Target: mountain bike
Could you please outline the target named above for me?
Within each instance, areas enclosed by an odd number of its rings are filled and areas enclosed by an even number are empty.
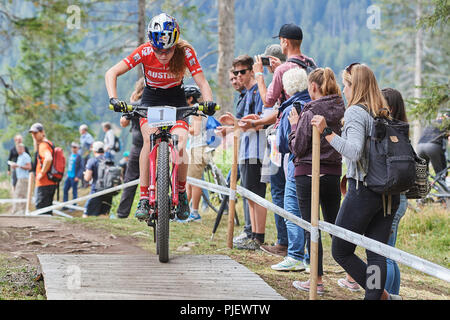
[[[425,198],[420,200],[420,204],[440,203],[446,206],[447,209],[450,208],[450,187],[447,183],[447,173],[450,168],[450,161],[447,159],[447,166],[443,170],[439,172],[434,175],[429,175],[430,184],[432,192],[429,193]]]
[[[192,115],[197,116],[204,116],[204,105],[200,104],[178,108],[166,106],[146,106],[138,104],[131,104],[126,106],[125,110],[115,110],[111,104],[109,109],[120,112],[129,117],[142,117],[147,118],[149,127],[158,128],[156,132],[150,135],[149,172],[149,195],[150,213],[149,217],[146,221],[148,226],[152,227],[154,232],[154,241],[156,244],[156,252],[159,257],[160,262],[169,262],[169,222],[175,218],[177,205],[179,204],[177,179],[178,173],[178,155],[177,150],[178,140],[178,136],[170,133],[172,126],[176,124],[176,116],[177,112],[183,112],[183,119]],[[220,106],[216,106],[214,110],[219,110]],[[203,114],[198,114],[199,110]]]
[[[208,161],[204,169],[203,174],[203,179],[208,182],[227,187],[227,182],[222,172],[213,161],[215,148],[208,147],[205,152],[209,154]],[[202,192],[202,197],[203,199],[211,209],[217,213],[219,212],[219,209],[224,200],[225,196],[223,194],[217,193],[213,191],[208,191],[209,199]]]

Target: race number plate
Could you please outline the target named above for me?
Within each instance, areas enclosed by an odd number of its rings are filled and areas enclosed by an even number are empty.
[[[172,126],[176,124],[176,107],[171,107],[166,106],[162,107],[154,107],[148,108],[147,118],[149,127],[157,127]]]

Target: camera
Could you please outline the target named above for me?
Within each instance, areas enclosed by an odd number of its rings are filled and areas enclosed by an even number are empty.
[[[267,57],[261,57],[261,59],[263,66],[270,66],[270,59]]]

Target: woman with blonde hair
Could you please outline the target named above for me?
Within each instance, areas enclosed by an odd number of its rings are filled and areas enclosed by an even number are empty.
[[[373,72],[366,64],[352,63],[343,72],[344,94],[349,104],[344,115],[344,125],[341,136],[327,126],[327,122],[323,116],[317,115],[312,118],[311,124],[317,127],[319,131],[330,145],[344,157],[347,167],[348,190],[337,217],[335,224],[346,229],[383,243],[388,242],[394,215],[384,215],[382,195],[373,192],[363,184],[365,174],[368,170],[368,155],[365,149],[366,141],[372,129],[374,116],[388,117],[388,106],[380,90]],[[332,256],[356,282],[365,289],[365,298],[374,300],[399,298],[398,296],[390,295],[383,289],[386,281],[386,258],[366,249],[367,264],[355,254],[356,245],[336,237],[332,237]],[[397,210],[399,203],[399,195],[392,195],[392,213]]]
[[[340,134],[341,128],[341,121],[344,115],[345,107],[334,73],[330,68],[318,68],[309,74],[308,81],[308,90],[312,101],[305,105],[299,117],[295,108],[292,109],[289,119],[292,131],[289,136],[289,148],[294,155],[296,190],[300,211],[303,219],[309,222],[311,221],[312,145],[312,130],[311,119],[316,115],[323,115],[332,130]],[[342,171],[342,157],[328,142],[323,139],[320,152],[320,201],[324,220],[334,224],[339,210],[341,197],[339,185]],[[318,281],[317,290],[318,294],[324,294],[324,288],[322,280],[323,272],[323,253],[321,237],[319,232],[318,265]],[[300,290],[309,291],[310,286],[309,281],[304,282],[294,281],[293,286]],[[306,240],[308,252],[310,255],[310,233],[306,230]]]
[[[149,42],[142,44],[128,56],[109,69],[105,75],[105,82],[111,104],[115,111],[122,111],[126,104],[117,98],[117,78],[141,63],[144,72],[145,86],[142,97],[142,104],[146,106],[159,106],[186,107],[187,104],[183,88],[184,76],[189,72],[200,89],[205,102],[207,113],[214,112],[216,106],[213,99],[212,91],[203,72],[194,49],[187,41],[180,39],[180,28],[176,19],[164,12],[152,18],[148,26],[148,32]],[[188,167],[188,156],[186,148],[189,126],[184,118],[184,112],[177,112],[176,123],[171,129],[171,133],[178,136],[177,150],[178,154],[178,180],[179,202],[176,213],[180,220],[188,219],[190,212],[186,190],[186,183]],[[146,118],[141,118],[140,124],[144,142],[140,155],[140,186],[141,196],[135,216],[140,220],[146,220],[150,217],[149,190],[149,166],[148,155],[150,151],[150,135],[158,130],[149,126]]]

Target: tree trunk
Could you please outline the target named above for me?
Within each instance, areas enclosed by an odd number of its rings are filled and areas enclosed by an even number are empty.
[[[146,23],[145,9],[146,7],[145,0],[138,0],[138,36],[137,38],[138,42],[138,46],[146,42]],[[143,73],[142,68],[136,68],[138,71],[138,79],[143,76]]]
[[[421,98],[421,88],[418,87],[422,85],[422,69],[423,47],[423,31],[421,27],[417,32],[415,38],[415,64],[414,83],[415,87],[414,92],[414,98],[417,99]],[[416,147],[420,138],[422,129],[421,126],[420,119],[416,119],[413,123],[413,146]],[[416,9],[416,21],[420,20],[422,16],[421,0],[417,0]]]
[[[219,40],[217,69],[218,79],[217,102],[221,107],[220,113],[233,112],[233,90],[229,82],[229,78],[228,71],[231,67],[234,56],[235,36],[235,0],[218,0],[219,14],[219,23],[218,28]]]

